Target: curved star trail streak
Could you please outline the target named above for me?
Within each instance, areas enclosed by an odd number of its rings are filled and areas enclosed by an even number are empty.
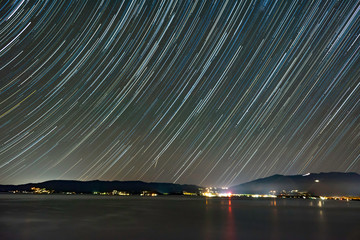
[[[0,8],[0,183],[19,183],[52,179],[90,179],[159,181],[208,185],[231,185],[274,174],[292,174],[325,171],[360,171],[360,1],[108,1],[5,1]]]

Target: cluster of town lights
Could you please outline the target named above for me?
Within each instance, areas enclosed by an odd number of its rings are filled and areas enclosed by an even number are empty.
[[[201,194],[206,197],[230,197],[234,195],[230,192],[226,193],[219,193],[209,192],[205,192]]]

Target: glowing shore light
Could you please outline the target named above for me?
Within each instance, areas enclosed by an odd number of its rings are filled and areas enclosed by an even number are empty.
[[[209,192],[207,192],[203,193],[204,196],[209,197],[213,197],[217,196],[213,193]]]
[[[221,197],[231,197],[232,195],[232,193],[230,192],[226,193],[219,193],[218,196]]]

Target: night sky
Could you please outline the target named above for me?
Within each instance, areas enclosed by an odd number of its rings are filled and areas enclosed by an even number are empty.
[[[228,186],[276,174],[303,174],[309,172],[360,172],[360,1],[354,1],[145,1],[60,1],[1,1],[0,10],[0,184],[14,184],[59,179],[92,180],[134,180],[198,184],[204,186]]]

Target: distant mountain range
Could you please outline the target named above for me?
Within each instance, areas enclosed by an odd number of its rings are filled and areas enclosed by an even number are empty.
[[[114,190],[121,191],[125,191],[132,194],[138,194],[144,191],[149,191],[158,193],[163,194],[182,194],[183,191],[195,193],[199,193],[199,187],[194,185],[184,185],[168,183],[148,183],[140,181],[101,181],[97,180],[93,181],[83,181],[61,180],[53,180],[40,183],[32,183],[20,185],[0,185],[0,192],[19,191],[31,191],[31,187],[41,188],[45,188],[49,190],[53,190],[56,192],[70,192],[83,193],[106,192],[111,192]]]
[[[328,173],[314,173],[302,175],[290,175],[292,176],[276,175],[259,179],[228,188],[234,194],[269,194],[270,191],[276,191],[276,195],[283,191],[290,192],[293,190],[300,192],[306,192],[315,196],[360,196],[360,175],[356,173],[347,173],[332,172]],[[186,185],[167,183],[148,183],[140,181],[100,181],[98,180],[92,181],[53,180],[40,183],[33,183],[18,185],[0,185],[0,192],[19,191],[31,191],[31,187],[40,188],[45,188],[49,190],[53,190],[58,193],[63,192],[89,193],[100,192],[111,192],[114,190],[127,192],[131,194],[139,194],[144,191],[155,192],[161,194],[181,194],[185,192],[200,194],[200,187],[195,185]]]
[[[295,175],[289,176],[279,175],[275,175],[268,177],[259,179],[231,187],[230,189],[232,193],[241,194],[269,194],[270,191],[274,191],[278,194],[284,190],[287,192],[294,190],[298,190],[300,192],[307,192],[316,196],[360,196],[360,175],[356,173],[349,173],[332,172],[328,173],[314,173],[302,175]]]

